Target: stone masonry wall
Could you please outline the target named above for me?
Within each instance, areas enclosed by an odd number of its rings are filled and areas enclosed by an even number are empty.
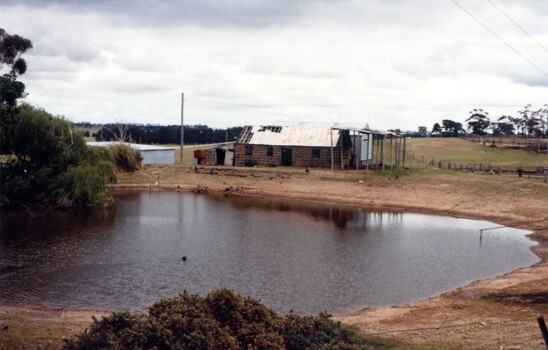
[[[263,167],[274,166],[278,166],[282,165],[282,148],[292,150],[292,166],[301,167],[314,167],[331,168],[331,151],[330,147],[287,146],[250,145],[248,144],[236,143],[234,151],[235,153],[235,166],[244,166],[248,163]],[[340,168],[340,146],[333,148],[334,168]],[[313,149],[319,149],[320,154],[318,158],[313,157]],[[246,146],[252,148],[252,155],[246,155]],[[272,156],[267,156],[267,149],[272,146]],[[344,159],[346,165],[348,156],[345,151]]]

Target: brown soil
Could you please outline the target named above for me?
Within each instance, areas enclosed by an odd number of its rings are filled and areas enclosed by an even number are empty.
[[[227,195],[264,196],[355,205],[365,208],[377,208],[428,213],[488,220],[504,225],[536,231],[530,236],[540,243],[533,250],[541,259],[540,263],[489,280],[477,281],[466,286],[422,301],[392,307],[368,308],[334,318],[352,327],[362,334],[408,344],[429,344],[446,348],[485,349],[545,349],[536,317],[548,314],[548,185],[538,179],[430,171],[409,176],[383,175],[357,171],[334,172],[320,170],[284,169],[203,168],[198,170],[179,166],[148,166],[137,174],[121,174],[117,188],[150,188],[156,190],[194,191],[198,193],[221,192]],[[82,330],[89,325],[92,314],[102,315],[96,312],[52,309],[42,306],[0,306],[0,327],[8,326],[7,330],[0,330],[0,344],[34,344],[37,340],[43,343],[53,338],[53,348],[57,348],[61,338]]]

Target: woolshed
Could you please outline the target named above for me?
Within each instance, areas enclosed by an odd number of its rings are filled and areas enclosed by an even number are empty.
[[[168,147],[152,145],[129,143],[123,143],[124,144],[130,146],[132,148],[139,150],[143,159],[142,164],[175,164],[175,147]],[[111,142],[87,142],[87,145],[91,147],[106,147],[118,144],[121,142],[113,141]]]
[[[368,166],[368,162],[372,160],[373,148],[373,136],[376,132],[364,129],[314,126],[245,126],[238,140],[234,145],[234,166],[282,166],[336,168],[357,168]]]

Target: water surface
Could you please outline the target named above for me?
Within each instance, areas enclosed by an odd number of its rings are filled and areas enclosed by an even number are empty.
[[[207,294],[212,288],[227,287],[257,298],[281,312],[292,310],[303,313],[314,313],[325,310],[336,313],[373,305],[391,305],[423,298],[461,286],[471,281],[501,274],[539,261],[529,248],[536,243],[525,237],[526,231],[511,229],[488,230],[479,240],[479,229],[498,225],[487,222],[426,215],[371,212],[349,207],[301,203],[290,201],[163,192],[131,192],[118,195],[116,206],[79,212],[67,212],[0,214],[0,303],[41,303],[62,307],[125,310],[143,310],[159,298],[172,296],[183,290]]]

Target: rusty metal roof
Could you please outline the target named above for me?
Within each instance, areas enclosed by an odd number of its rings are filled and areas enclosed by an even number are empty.
[[[335,146],[339,140],[340,130],[335,130],[330,127],[300,126],[247,126],[239,142],[251,144],[257,144],[279,146],[300,146],[323,147],[328,147]]]

